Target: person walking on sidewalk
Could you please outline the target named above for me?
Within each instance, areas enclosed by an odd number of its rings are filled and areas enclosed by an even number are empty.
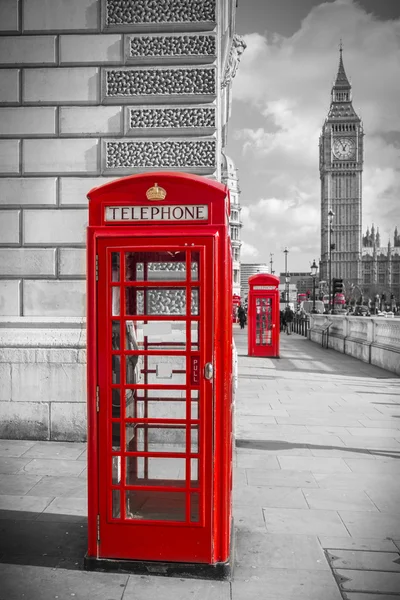
[[[285,319],[286,331],[287,335],[290,335],[291,331],[292,323],[294,319],[294,314],[290,306],[287,306],[285,310]]]
[[[241,329],[245,329],[244,328],[246,321],[246,313],[242,305],[239,305],[238,310],[238,317]]]

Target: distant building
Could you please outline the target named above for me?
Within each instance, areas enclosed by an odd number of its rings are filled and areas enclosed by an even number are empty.
[[[223,154],[222,157],[222,182],[226,184],[230,192],[230,206],[231,210],[230,219],[230,232],[232,249],[233,269],[233,274],[232,278],[233,284],[233,294],[241,296],[241,285],[240,272],[241,268],[240,249],[242,244],[241,239],[241,231],[242,223],[241,218],[240,195],[240,191],[238,179],[237,170],[232,160]]]
[[[368,227],[366,233],[363,237],[362,260],[362,288],[365,294],[372,298],[378,295],[381,299],[383,294],[387,302],[390,303],[390,299],[395,300],[398,304],[400,300],[400,236],[396,226],[393,237],[393,244],[389,241],[387,246],[382,246],[379,231],[372,225],[371,232]]]
[[[290,284],[294,284],[297,290],[297,293],[303,293],[312,292],[313,288],[313,278],[309,272],[297,272],[295,273],[291,272],[289,276],[290,278]],[[285,273],[280,273],[280,283],[285,285]],[[318,285],[318,276],[316,279],[316,285]]]
[[[241,296],[243,300],[247,299],[249,288],[248,281],[249,277],[258,273],[268,273],[269,271],[268,265],[264,263],[241,263],[241,281],[240,285],[241,289]]]

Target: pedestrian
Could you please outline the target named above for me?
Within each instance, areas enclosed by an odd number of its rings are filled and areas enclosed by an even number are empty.
[[[246,313],[242,305],[240,304],[238,308],[238,317],[241,329],[245,329],[244,328],[246,321]]]
[[[284,310],[280,310],[280,332],[285,331],[286,323],[285,318],[285,314]]]
[[[287,335],[290,335],[290,331],[294,317],[294,314],[290,306],[287,306],[285,310],[285,317],[286,331]]]

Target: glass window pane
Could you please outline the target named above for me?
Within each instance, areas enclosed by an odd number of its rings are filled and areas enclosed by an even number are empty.
[[[112,286],[112,316],[119,316],[120,314],[120,288],[116,286]]]
[[[112,450],[115,451],[120,451],[121,447],[120,432],[120,422],[113,422],[111,423],[112,431]]]
[[[199,292],[198,288],[192,288],[191,295],[191,314],[194,315],[199,315]]]
[[[197,321],[191,321],[191,326],[190,324],[191,330],[191,349],[195,351],[199,350],[199,322]]]
[[[112,483],[115,484],[119,484],[121,481],[121,457],[119,456],[113,456],[112,459]]]
[[[198,281],[199,279],[199,270],[200,254],[197,252],[192,252],[191,255],[191,280],[194,281]]]
[[[126,281],[139,281],[143,280],[150,281],[186,281],[186,252],[176,251],[160,251],[158,252],[128,252],[125,254],[126,268]]]
[[[186,323],[181,321],[155,321],[126,321],[126,340],[125,349],[143,349],[148,350],[161,349],[186,350]],[[134,335],[134,339],[131,339]]]
[[[197,390],[191,390],[191,419],[198,419],[199,417],[199,391]]]
[[[186,401],[185,390],[170,389],[152,390],[143,390],[139,389],[131,390],[126,390],[126,418],[143,418],[143,417],[155,419],[186,419]]]
[[[115,419],[119,419],[120,417],[120,406],[121,402],[120,395],[120,389],[114,388],[112,388],[112,418]]]
[[[111,281],[115,282],[119,282],[120,280],[120,254],[117,252],[112,252],[111,255],[111,270],[112,268],[111,277]]]
[[[113,355],[111,356],[112,366],[112,383],[115,384],[119,384],[120,382],[120,369],[121,357],[118,355]]]
[[[199,430],[199,426],[194,424],[191,428],[191,452],[194,453],[198,453],[199,451],[199,434],[198,436]]]
[[[130,287],[125,289],[126,297],[126,315],[186,315],[186,291],[182,288],[148,288],[145,290]]]
[[[118,321],[112,321],[112,350],[119,350],[120,348],[120,322]]]
[[[177,385],[184,385],[186,382],[186,356],[164,356],[152,355],[148,356],[138,355],[128,355],[126,358],[126,384],[165,384],[170,386]]]
[[[134,423],[130,423],[126,425],[126,450],[133,452],[148,452],[185,453],[186,449],[186,428],[183,426],[177,426],[164,424]],[[197,431],[193,434],[196,438],[193,444],[193,448],[192,452],[197,452]]]
[[[191,459],[191,485],[197,487],[199,482],[198,468],[199,460],[197,459]]]
[[[184,522],[186,519],[186,497],[185,493],[177,492],[170,492],[146,490],[139,490],[137,491],[126,491],[126,519],[133,519],[159,521],[173,521]]]
[[[120,509],[120,491],[118,490],[112,490],[112,517],[115,518],[120,518],[121,514]]]
[[[130,287],[125,289],[125,310],[127,315],[143,315],[145,312],[145,305],[144,307],[145,298],[143,289],[139,289],[135,287]]]
[[[199,522],[200,520],[200,512],[199,507],[200,503],[199,500],[199,494],[197,493],[191,493],[190,496],[190,521],[193,522]]]
[[[186,469],[185,468],[186,462],[185,458],[149,457],[144,457],[145,465],[144,477],[140,477],[137,468],[137,457],[126,457],[126,481],[127,485],[159,486],[174,487],[183,487],[185,484]]]

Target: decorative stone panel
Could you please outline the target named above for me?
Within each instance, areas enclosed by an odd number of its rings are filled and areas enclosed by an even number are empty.
[[[176,141],[167,139],[138,141],[134,140],[122,140],[103,140],[104,164],[104,172],[109,173],[131,173],[136,170],[163,169],[171,169],[201,174],[212,174],[216,168],[216,139],[196,140],[189,139]]]
[[[165,0],[161,1],[135,0],[103,0],[103,16],[104,28],[122,28],[127,27],[138,30],[145,30],[152,26],[154,30],[157,26],[161,30],[168,30],[168,29],[189,31],[194,30],[208,30],[214,27],[216,19],[216,11],[215,0]]]
[[[212,35],[161,35],[143,36],[131,35],[126,37],[126,62],[132,64],[144,64],[149,63],[156,64],[169,62],[170,63],[200,63],[213,62],[216,58],[216,37]]]
[[[190,135],[210,135],[216,131],[216,110],[215,106],[166,106],[154,107],[142,106],[140,107],[126,107],[125,121],[126,127],[125,134],[138,136],[177,135],[181,136]]]
[[[187,102],[194,101],[213,101],[216,96],[216,71],[214,67],[202,68],[190,67],[186,68],[161,68],[107,69],[103,70],[103,102],[123,103],[124,101],[132,103],[136,102],[141,103],[165,103],[166,99],[170,101],[182,101],[183,96]]]

